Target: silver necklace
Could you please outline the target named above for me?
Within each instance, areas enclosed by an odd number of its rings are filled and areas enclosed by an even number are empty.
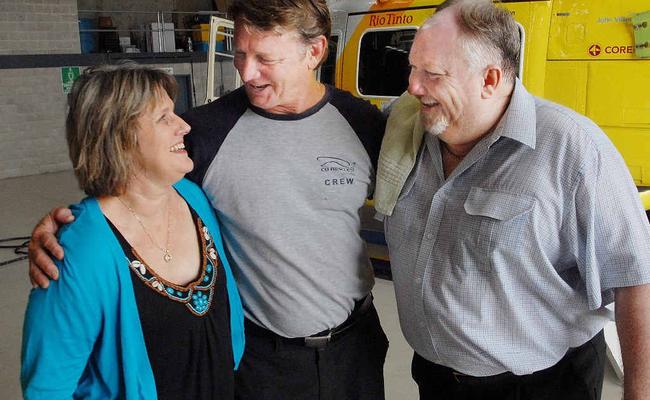
[[[167,233],[166,244],[164,248],[162,246],[158,245],[146,228],[144,224],[132,207],[131,207],[124,201],[118,196],[117,198],[131,213],[140,225],[147,236],[153,245],[159,249],[160,249],[163,254],[163,259],[167,264],[172,260],[172,256],[170,251],[170,247],[169,243],[171,235],[171,226],[170,201],[168,198],[167,205],[167,214],[168,218],[167,225]]]

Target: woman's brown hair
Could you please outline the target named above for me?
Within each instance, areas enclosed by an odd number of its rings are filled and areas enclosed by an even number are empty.
[[[118,195],[123,192],[131,175],[137,143],[137,119],[147,108],[152,106],[161,94],[167,93],[173,100],[177,93],[177,84],[172,76],[161,70],[131,63],[118,65],[105,65],[88,68],[75,82],[68,98],[68,112],[66,120],[66,137],[73,168],[81,189],[90,196]]]

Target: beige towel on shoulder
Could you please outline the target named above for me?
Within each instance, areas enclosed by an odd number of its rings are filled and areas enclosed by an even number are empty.
[[[415,163],[418,152],[424,133],[424,129],[420,120],[420,103],[418,99],[405,93],[393,103],[387,123],[386,130],[382,143],[378,164],[376,186],[374,196],[375,208],[380,214],[391,215],[403,186]]]

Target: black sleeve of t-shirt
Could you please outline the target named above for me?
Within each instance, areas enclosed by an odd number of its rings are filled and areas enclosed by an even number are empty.
[[[248,101],[244,89],[240,88],[210,103],[195,108],[188,111],[181,116],[191,127],[191,131],[184,140],[189,156],[194,161],[194,169],[185,176],[200,186],[207,171],[223,142],[228,134],[248,107]]]
[[[331,103],[341,114],[348,122],[358,136],[366,150],[376,172],[377,166],[377,162],[386,124],[386,117],[373,105],[369,102],[355,97],[349,93],[338,89],[331,88],[332,92]]]

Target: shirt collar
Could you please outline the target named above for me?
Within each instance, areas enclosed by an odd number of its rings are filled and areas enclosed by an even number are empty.
[[[528,146],[532,149],[535,149],[536,141],[536,121],[535,100],[533,96],[527,92],[519,78],[516,78],[513,91],[509,105],[494,131],[492,136],[495,138],[502,137],[507,137],[522,143]]]

